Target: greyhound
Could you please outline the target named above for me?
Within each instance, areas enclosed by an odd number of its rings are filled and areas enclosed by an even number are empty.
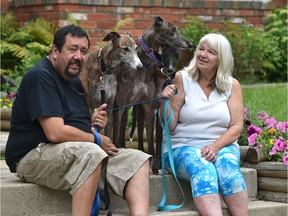
[[[157,76],[155,80],[158,83],[155,83],[156,87],[156,94],[160,94],[165,86],[166,85],[174,79],[176,67],[180,60],[181,56],[182,50],[177,47],[174,47],[167,45],[162,48],[161,57],[161,61],[163,64],[163,68],[160,70],[164,75],[159,74],[159,68],[154,68],[155,72]],[[144,151],[143,141],[144,123],[144,111],[142,105],[138,105],[133,107],[132,118],[132,127],[130,133],[130,140],[133,140],[133,135],[137,123],[138,135],[138,149]],[[161,167],[161,155],[162,133],[162,129],[157,117],[156,120],[156,152],[154,157],[154,161],[152,165],[152,172],[156,175]],[[158,103],[157,110],[161,103]]]
[[[181,35],[177,27],[173,24],[164,20],[160,17],[155,17],[151,26],[146,29],[138,39],[136,43],[138,44],[137,49],[137,53],[142,62],[145,67],[136,73],[135,69],[128,68],[127,66],[122,68],[121,72],[117,74],[117,95],[115,99],[115,107],[120,107],[129,104],[149,99],[155,98],[158,94],[157,89],[159,89],[157,78],[160,74],[155,72],[154,67],[161,67],[161,62],[155,60],[160,47],[167,45],[180,48],[181,49],[186,49],[192,47],[192,43]],[[119,147],[126,147],[125,140],[125,132],[127,121],[127,109],[119,110],[113,113],[113,140],[115,145]],[[142,105],[145,116],[146,127],[147,131],[148,153],[154,156],[154,149],[153,138],[155,115],[155,111],[159,105],[158,103],[151,103]],[[164,78],[162,73],[162,78]]]
[[[143,65],[140,60],[137,54],[136,50],[137,46],[135,42],[129,33],[125,33],[121,35],[115,32],[110,32],[104,37],[103,41],[108,41],[103,48],[97,50],[89,55],[86,63],[83,69],[80,74],[80,78],[85,92],[85,99],[91,113],[92,113],[95,107],[99,107],[102,102],[107,103],[109,109],[113,108],[116,93],[117,85],[117,80],[116,78],[117,74],[123,65],[127,65],[127,67],[132,69],[139,70],[143,68]],[[109,118],[108,127],[105,128],[105,135],[110,136],[111,130],[112,118]],[[105,97],[105,101],[101,101],[101,96],[100,94],[101,90],[106,90],[102,92]]]

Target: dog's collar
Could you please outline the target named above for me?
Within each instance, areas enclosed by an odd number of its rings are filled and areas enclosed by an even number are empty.
[[[113,72],[112,70],[118,67],[120,63],[118,63],[114,66],[110,68],[107,68],[106,63],[105,63],[103,58],[101,54],[102,48],[101,49],[99,52],[98,59],[99,57],[101,62],[100,65],[102,74],[104,72],[108,72],[108,74],[114,73]]]
[[[149,64],[150,68],[152,66],[162,67],[162,62],[159,61],[155,55],[154,50],[147,45],[144,41],[142,37],[142,34],[138,39],[139,44],[144,52],[149,58],[150,60]]]

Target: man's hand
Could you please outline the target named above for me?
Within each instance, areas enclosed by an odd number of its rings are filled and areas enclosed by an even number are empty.
[[[109,156],[112,156],[116,155],[119,150],[116,147],[112,142],[110,138],[101,134],[98,135],[100,135],[102,148]],[[93,134],[96,133],[97,133],[94,127],[92,127],[91,130]]]
[[[91,117],[91,126],[97,126],[101,129],[105,128],[107,124],[108,120],[108,115],[106,111],[105,111],[107,107],[107,104],[105,103],[103,104],[98,108],[94,110],[94,112]]]

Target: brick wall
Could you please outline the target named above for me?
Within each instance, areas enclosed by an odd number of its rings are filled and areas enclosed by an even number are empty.
[[[66,25],[68,12],[87,30],[90,36],[92,48],[97,46],[97,45],[111,29],[115,26],[118,21],[129,17],[133,18],[133,22],[123,26],[118,30],[119,34],[128,30],[136,39],[145,29],[151,25],[152,21],[155,16],[160,16],[164,19],[172,22],[181,27],[185,26],[186,19],[187,15],[200,17],[206,24],[214,28],[221,27],[220,21],[226,20],[230,20],[235,23],[239,23],[246,21],[256,26],[264,25],[267,23],[266,16],[273,8],[283,7],[287,4],[286,0],[216,0],[154,0],[110,0],[108,1],[96,0],[9,0],[9,9],[15,12],[21,25],[30,20],[41,17],[51,21],[58,26]],[[2,0],[2,2],[8,2],[8,0]]]

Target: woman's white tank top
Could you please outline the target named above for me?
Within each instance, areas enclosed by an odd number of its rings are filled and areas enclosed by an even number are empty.
[[[231,79],[231,86],[225,93],[219,94],[215,88],[207,99],[207,97],[197,82],[193,80],[191,76],[185,70],[181,71],[183,82],[183,86],[185,94],[184,104],[180,111],[178,126],[170,133],[171,135],[172,148],[180,146],[193,146],[201,148],[216,141],[219,137],[227,131],[230,123],[230,114],[227,102],[231,94],[232,82],[232,76]],[[167,151],[166,146],[163,151]],[[238,146],[237,142],[234,143]],[[165,141],[165,136],[163,136],[163,137]]]

